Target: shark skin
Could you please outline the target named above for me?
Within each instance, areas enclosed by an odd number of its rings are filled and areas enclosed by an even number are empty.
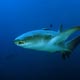
[[[61,52],[63,56],[63,58],[66,56],[70,56],[68,55],[72,53],[71,52],[74,50],[75,46],[77,47],[79,43],[80,45],[80,36],[77,37],[72,40],[68,41],[66,41],[72,34],[78,31],[80,31],[80,26],[73,27],[64,31],[62,30],[62,26],[61,24],[60,31],[58,29],[58,32],[56,31],[45,29],[36,30],[27,32],[21,35],[16,38],[15,37],[14,43],[18,46],[29,49],[32,49],[40,51],[46,51],[51,53],[55,52],[53,53],[57,52]]]

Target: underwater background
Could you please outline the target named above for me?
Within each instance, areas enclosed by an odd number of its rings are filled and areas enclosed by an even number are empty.
[[[60,53],[54,54],[56,53],[51,53],[40,51],[38,51],[27,49],[22,48],[15,45],[13,41],[16,37],[24,33],[32,30],[39,29],[46,27],[47,27],[51,24],[53,24],[53,30],[59,31],[58,30],[61,24],[63,24],[63,30],[65,30],[72,27],[80,26],[80,0],[0,0],[0,40],[0,80],[60,80],[58,79],[65,80],[80,80],[80,45],[75,49],[68,59],[64,60],[61,58],[61,54]],[[76,37],[76,36],[80,35],[80,32],[77,32],[70,37],[71,39]]]

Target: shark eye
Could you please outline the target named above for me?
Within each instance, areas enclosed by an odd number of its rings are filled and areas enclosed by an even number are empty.
[[[24,44],[24,41],[19,41],[18,44]]]

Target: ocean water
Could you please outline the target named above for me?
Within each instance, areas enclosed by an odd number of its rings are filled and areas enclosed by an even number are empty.
[[[80,80],[80,45],[76,48],[68,59],[64,60],[62,60],[61,55],[60,53],[54,54],[56,53],[50,53],[41,51],[37,51],[28,49],[26,49],[16,46],[13,42],[14,39],[18,36],[24,33],[32,30],[39,29],[49,26],[51,24],[53,24],[53,30],[59,31],[58,30],[61,24],[63,24],[63,30],[65,30],[74,26],[80,26],[80,0],[0,0],[0,39],[0,80],[61,80],[72,80],[72,79],[76,80]],[[77,32],[71,36],[71,39],[76,36],[80,35],[80,32]]]

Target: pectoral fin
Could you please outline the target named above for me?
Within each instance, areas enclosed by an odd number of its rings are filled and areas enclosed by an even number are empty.
[[[62,59],[65,60],[65,59],[70,57],[71,52],[67,51],[61,53],[62,55]]]
[[[72,52],[80,43],[80,36],[79,36],[74,39],[68,42],[67,42],[66,46],[67,44],[67,48],[71,51],[67,51],[61,52],[62,54],[62,59],[66,60],[64,59],[69,58]]]

